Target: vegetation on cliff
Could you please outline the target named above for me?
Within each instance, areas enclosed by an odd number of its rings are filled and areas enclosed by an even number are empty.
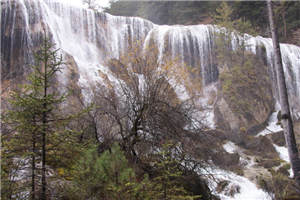
[[[232,62],[236,63],[232,67],[225,69],[220,74],[220,78],[223,96],[231,109],[238,117],[244,121],[240,126],[248,129],[251,125],[258,124],[262,121],[266,120],[269,114],[272,110],[274,105],[273,102],[273,97],[271,88],[271,84],[267,75],[267,68],[262,61],[258,62],[258,58],[250,53],[248,53],[247,58],[243,63],[239,62],[241,59],[236,59]]]

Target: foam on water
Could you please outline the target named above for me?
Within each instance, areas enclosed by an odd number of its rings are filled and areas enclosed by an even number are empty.
[[[275,106],[275,112],[273,112],[269,118],[267,127],[262,131],[256,135],[256,137],[263,136],[270,134],[277,133],[275,132],[283,131],[283,128],[278,123],[277,116],[280,109],[280,106],[278,102],[277,102]],[[288,163],[290,163],[288,152],[288,149],[284,146],[279,146],[273,143],[273,145],[278,154],[281,159]],[[293,177],[293,173],[291,168],[290,167],[289,174],[290,172],[290,177]]]
[[[275,112],[272,113],[268,120],[268,123],[266,128],[256,135],[256,137],[263,136],[274,133],[278,132],[283,130],[280,124],[278,124],[278,118],[277,120],[278,113],[280,109],[280,106],[278,102],[277,102],[275,106]]]
[[[230,142],[225,143],[223,146],[224,150],[229,153],[232,154],[237,152],[238,151],[238,147],[232,142],[228,141]]]
[[[218,196],[223,200],[271,200],[271,197],[265,192],[261,189],[260,189],[252,182],[246,178],[242,176],[236,175],[235,173],[216,168],[208,168],[206,172],[210,175],[213,175],[216,180],[224,181],[224,180],[229,182],[229,185],[227,186],[228,190],[226,189],[220,193],[216,191],[218,181],[211,181],[209,182],[209,186],[213,193]],[[239,188],[237,193],[236,193],[232,196],[230,196],[230,189],[228,188]]]

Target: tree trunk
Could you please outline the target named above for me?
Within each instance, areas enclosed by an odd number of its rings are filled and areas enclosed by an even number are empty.
[[[277,37],[276,29],[274,25],[273,17],[272,4],[271,0],[268,0],[267,3],[269,19],[272,37],[273,43],[275,62],[275,69],[277,73],[277,78],[279,94],[280,101],[281,107],[282,121],[286,143],[288,150],[289,158],[296,182],[300,185],[300,160],[298,155],[298,151],[296,142],[293,128],[293,124],[289,107],[288,97],[283,68],[280,49],[279,43]]]
[[[44,200],[46,200],[46,129],[44,126],[42,136],[42,195],[41,199]],[[46,120],[45,116],[43,116],[43,125]]]
[[[285,11],[283,11],[282,15],[284,26],[284,37],[286,41],[287,38],[287,26],[285,16]]]
[[[32,186],[31,184],[32,188],[30,189],[32,189],[31,193],[32,200],[35,200],[35,174],[36,166],[35,161],[36,145],[36,136],[34,131],[32,134],[32,178],[31,176],[32,180]]]
[[[44,60],[44,78],[43,82],[44,86],[44,94],[43,98],[44,102],[43,104],[42,123],[42,128],[43,126],[42,135],[42,191],[41,200],[46,200],[46,143],[47,123],[47,99],[48,79],[47,74],[48,68],[47,70],[48,64],[48,60],[49,54],[48,56],[46,51],[45,49],[44,54],[43,56]],[[45,39],[45,48],[46,50],[47,48],[46,37]]]

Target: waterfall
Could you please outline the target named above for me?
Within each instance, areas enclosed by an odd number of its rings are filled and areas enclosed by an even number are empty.
[[[26,68],[15,68],[19,63],[23,63],[32,64],[33,57],[32,56],[32,38],[30,37],[29,26],[30,17],[26,6],[24,1],[19,0],[21,1],[17,4],[10,1],[1,2],[1,78],[5,80],[6,79],[10,79],[15,76],[24,74],[26,72]]]
[[[213,62],[213,47],[213,40],[214,26],[210,25],[177,26],[158,26],[156,25],[148,34],[145,41],[145,44],[149,44],[149,41],[153,41],[158,47],[159,51],[160,59],[167,53],[171,54],[172,58],[177,58],[186,64],[193,67],[200,67],[203,81],[204,84],[208,84],[213,82],[217,80],[217,68]]]
[[[71,6],[52,0],[1,0],[1,55],[3,59],[2,63],[2,78],[5,79],[7,75],[16,72],[20,74],[24,72],[26,68],[22,66],[19,58],[24,58],[23,65],[28,63],[32,60],[31,53],[38,45],[40,36],[45,28],[58,47],[65,53],[73,57],[77,65],[80,77],[78,84],[82,86],[96,82],[101,82],[101,78],[97,75],[99,70],[104,71],[106,61],[111,58],[119,58],[135,41],[139,40],[144,42],[144,46],[155,44],[159,51],[159,57],[161,60],[166,53],[186,64],[200,69],[204,86],[214,82],[218,81],[218,68],[214,61],[214,35],[219,29],[212,25],[201,25],[183,26],[179,25],[171,26],[153,24],[152,22],[136,17],[123,17],[113,16],[109,14],[96,12],[83,8]],[[300,118],[300,47],[288,44],[281,44],[281,50],[285,75],[289,94],[293,100],[292,109],[295,115]],[[271,39],[260,37],[261,36],[253,37],[248,35],[246,41],[249,46],[250,50],[254,53],[260,54],[259,48],[264,47],[266,56],[266,62],[270,67],[270,77],[274,79],[272,44]]]
[[[280,44],[280,48],[282,57],[282,61],[285,75],[285,81],[287,86],[289,97],[290,102],[291,110],[295,118],[298,119],[300,118],[300,47],[294,45],[288,44]],[[264,38],[260,36],[255,37],[248,37],[247,43],[249,44],[251,49],[253,53],[261,53],[256,51],[257,47],[262,46],[266,51],[266,61],[269,67],[270,76],[275,84],[277,84],[275,80],[276,80],[276,75],[274,63],[274,55],[273,48],[272,39],[268,38]],[[279,100],[278,94],[275,93],[275,98]]]

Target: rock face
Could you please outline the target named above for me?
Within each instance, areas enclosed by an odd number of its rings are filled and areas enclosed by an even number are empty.
[[[12,79],[23,75],[26,68],[20,67],[29,61],[30,53],[26,53],[32,49],[28,47],[30,42],[29,39],[30,37],[26,31],[27,22],[24,14],[23,5],[16,1],[12,1],[9,3],[1,0],[1,69],[2,71],[1,76],[2,80]]]
[[[223,66],[216,58],[215,35],[220,29],[212,25],[177,26],[159,26],[141,18],[129,17],[118,17],[103,13],[96,13],[90,10],[70,6],[51,0],[1,0],[1,72],[2,84],[9,80],[19,81],[24,79],[24,75],[30,72],[29,65],[33,64],[33,54],[39,45],[44,30],[60,50],[68,64],[62,75],[57,79],[66,84],[68,79],[77,78],[70,83],[77,82],[78,87],[82,89],[83,96],[88,96],[88,88],[104,81],[99,75],[99,70],[104,74],[110,73],[105,63],[111,59],[117,59],[138,40],[143,48],[152,45],[157,47],[160,62],[167,55],[195,69],[199,72],[193,76],[200,76],[204,90],[212,84],[216,86],[217,91],[212,98],[214,102],[213,106],[214,120],[218,128],[233,135],[240,134],[241,132],[254,133],[258,131],[267,119],[274,106],[276,99],[275,84],[273,84],[275,75],[272,69],[272,45],[270,39],[259,37],[246,36],[247,56],[251,61],[248,68],[236,67],[228,71],[224,70]],[[286,77],[293,113],[296,119],[300,117],[300,62],[300,48],[292,45],[281,44]],[[233,37],[232,42],[233,46],[238,44],[238,39]],[[248,78],[246,82],[242,78],[238,79],[240,75]],[[251,80],[251,72],[256,81]],[[227,83],[231,79],[232,85]],[[244,107],[249,107],[245,111]]]
[[[274,107],[274,102],[272,90],[272,83],[268,75],[268,67],[264,64],[262,59],[258,56],[248,53],[244,58],[238,57],[233,59],[231,67],[225,70],[220,73],[220,87],[221,93],[218,105],[220,111],[219,115],[222,115],[223,119],[230,125],[230,129],[238,133],[245,132],[250,134],[257,133],[262,127],[263,129],[264,122],[272,111]]]

